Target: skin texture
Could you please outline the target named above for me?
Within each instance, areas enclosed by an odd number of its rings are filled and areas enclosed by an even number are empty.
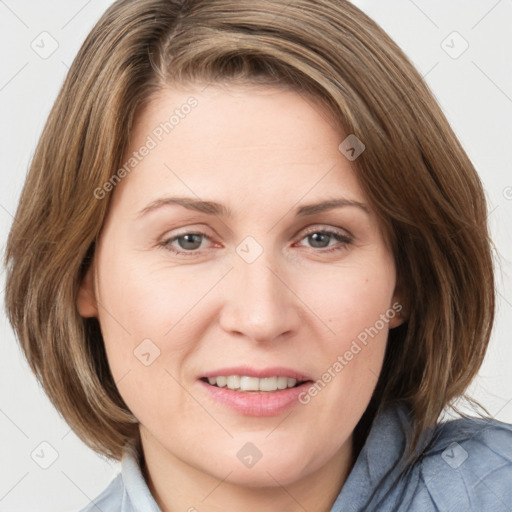
[[[82,317],[98,316],[112,374],[127,405],[139,421],[149,487],[163,511],[193,510],[298,511],[303,509],[328,512],[353,464],[352,432],[368,404],[382,366],[388,331],[400,323],[398,315],[385,325],[307,405],[296,403],[282,414],[260,417],[241,414],[211,398],[197,379],[206,372],[228,366],[248,365],[257,369],[280,365],[307,373],[317,380],[349,349],[354,339],[397,302],[395,264],[375,217],[358,183],[351,163],[337,148],[346,135],[339,131],[320,106],[294,92],[274,87],[231,85],[162,90],[137,117],[126,159],[141,147],[159,124],[192,96],[199,102],[115,188],[93,263],[81,287],[77,304]],[[232,211],[232,218],[195,211],[169,204],[138,216],[151,202],[166,196],[184,196],[222,203]],[[365,204],[368,210],[355,206],[345,206],[303,217],[295,216],[297,206],[343,197]],[[263,454],[253,467],[246,467],[236,455],[248,441]],[[255,239],[248,251],[264,251],[250,264],[235,250],[248,235]],[[134,355],[142,341],[148,339],[145,346],[152,364],[145,365]],[[347,244],[332,237],[306,236],[329,229],[351,240]],[[174,237],[192,232],[205,233],[194,244]],[[190,254],[174,255],[167,246],[183,251],[195,245]]]

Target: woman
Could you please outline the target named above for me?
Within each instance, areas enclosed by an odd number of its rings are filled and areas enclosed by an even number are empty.
[[[512,426],[487,418],[437,423],[441,412],[462,395],[482,364],[494,319],[494,280],[485,200],[480,180],[424,82],[400,50],[378,26],[348,2],[319,0],[303,2],[123,0],[112,5],[89,35],[72,66],[47,123],[32,164],[8,242],[6,302],[10,318],[31,365],[55,405],[82,440],[99,453],[122,461],[122,473],[85,510],[200,510],[339,511],[352,510],[511,510]]]

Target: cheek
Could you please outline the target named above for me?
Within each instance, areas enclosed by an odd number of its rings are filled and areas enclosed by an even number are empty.
[[[308,357],[315,361],[315,365],[321,372],[320,383],[308,396],[304,397],[304,403],[314,399],[315,407],[322,403],[343,404],[344,408],[339,409],[340,415],[352,410],[354,418],[363,413],[366,402],[370,397],[377,382],[381,369],[386,347],[390,321],[398,312],[392,307],[395,282],[394,262],[385,254],[375,254],[371,261],[362,259],[355,264],[341,267],[331,267],[324,279],[302,280],[301,287],[303,300],[321,320],[323,334],[318,338],[322,341],[317,347],[316,353],[310,353]],[[323,399],[318,400],[314,397],[321,394]]]
[[[137,417],[144,417],[145,408],[158,409],[164,396],[166,407],[184,407],[178,396],[174,377],[181,382],[185,380],[183,375],[187,358],[197,348],[201,335],[201,320],[197,315],[204,315],[202,299],[222,274],[222,269],[215,270],[216,275],[207,274],[199,276],[188,266],[170,268],[167,264],[147,265],[147,254],[125,256],[121,253],[115,253],[105,245],[99,259],[101,271],[98,275],[98,295],[100,303],[100,321],[107,357],[113,377],[124,400]],[[160,390],[156,395],[154,389]]]
[[[181,327],[187,324],[188,313],[207,291],[211,284],[207,281],[195,278],[190,269],[165,268],[161,265],[147,264],[148,255],[144,254],[129,257],[116,254],[116,258],[109,258],[106,250],[99,280],[99,297],[102,307],[100,313],[102,326],[105,326],[104,336],[109,340],[130,338],[134,342],[147,338],[153,339],[159,343],[169,339],[168,333],[179,323]],[[109,261],[116,261],[115,266]]]
[[[180,380],[180,376],[176,371],[192,347],[179,341],[191,338],[187,333],[187,321],[178,322],[186,312],[185,305],[187,301],[180,289],[144,272],[144,267],[117,260],[117,265],[107,270],[108,264],[104,267],[100,290],[100,299],[102,306],[100,313],[100,321],[107,357],[113,378],[123,399],[133,414],[142,424],[150,417],[155,425],[162,420],[158,412],[185,408],[184,397],[176,392],[176,383],[172,376]]]
[[[356,263],[350,265],[326,267],[324,274],[316,274],[312,278],[302,277],[297,288],[297,293],[327,329],[326,333],[323,337],[324,341],[331,350],[341,350],[357,337],[364,338],[364,333],[377,324],[377,330],[387,334],[389,318],[382,326],[381,315],[393,315],[396,313],[391,309],[395,284],[394,264],[384,254],[367,261],[362,259]]]

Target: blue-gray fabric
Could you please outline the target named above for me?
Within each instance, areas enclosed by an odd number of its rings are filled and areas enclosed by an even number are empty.
[[[512,425],[492,420],[462,418],[439,424],[424,435],[418,448],[421,455],[413,464],[404,464],[401,460],[407,437],[411,431],[411,425],[406,408],[402,405],[396,405],[382,410],[375,417],[370,432],[351,472],[331,509],[331,512],[431,512],[512,512]],[[80,512],[161,512],[150,492],[139,467],[137,456],[132,446],[127,446],[122,459],[121,472],[100,495]]]

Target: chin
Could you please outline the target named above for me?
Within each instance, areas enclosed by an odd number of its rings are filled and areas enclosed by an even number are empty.
[[[219,464],[213,468],[213,475],[220,480],[224,479],[231,484],[254,488],[273,487],[281,485],[288,485],[308,476],[324,463],[328,457],[320,457],[313,454],[309,457],[304,455],[304,450],[297,451],[300,442],[288,449],[281,443],[267,443],[255,441],[254,445],[249,442],[236,442],[236,450],[227,456],[227,451],[216,456],[212,454],[212,458],[219,460]],[[256,443],[261,449],[255,448]]]
[[[296,461],[292,460],[288,461],[283,461],[279,464],[269,464],[263,465],[262,460],[251,468],[239,467],[234,468],[226,465],[224,474],[215,476],[221,479],[225,478],[228,473],[232,471],[225,481],[235,485],[252,488],[266,488],[280,486],[286,486],[305,478],[311,470],[307,471],[305,468],[297,467]]]

